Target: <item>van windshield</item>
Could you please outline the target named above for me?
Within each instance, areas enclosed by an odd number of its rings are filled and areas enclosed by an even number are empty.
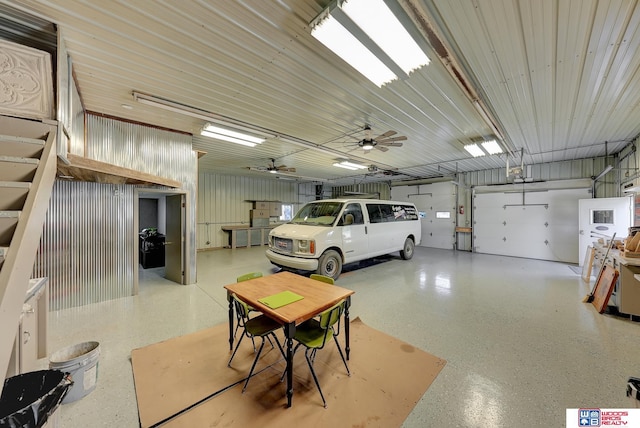
[[[295,224],[318,225],[323,226],[332,226],[341,211],[343,203],[337,202],[313,202],[315,203],[310,203],[304,206],[300,210],[290,222],[290,223]]]

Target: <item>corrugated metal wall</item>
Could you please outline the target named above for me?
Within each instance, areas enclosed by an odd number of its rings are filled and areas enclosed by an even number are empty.
[[[391,197],[391,187],[386,183],[379,183],[368,183],[356,184],[348,186],[334,186],[332,189],[332,196],[333,198],[348,196],[357,198],[358,194],[367,195],[371,195],[378,199],[389,200]]]
[[[71,99],[70,112],[72,128],[71,131],[69,153],[82,156],[85,156],[85,114],[79,92],[75,84],[73,84],[71,88]]]
[[[198,249],[219,248],[228,245],[228,234],[220,229],[222,225],[250,225],[250,211],[253,207],[252,201],[258,200],[265,201],[277,201],[294,204],[294,211],[299,204],[297,182],[221,175],[200,172],[198,190],[198,210],[197,245]]]
[[[526,177],[536,181],[547,181],[589,178],[599,175],[608,164],[617,168],[617,157],[600,157],[542,164],[525,165]],[[513,183],[513,178],[507,180],[505,168],[499,168],[465,173],[460,175],[467,186],[474,186],[491,185]],[[614,169],[598,181],[596,187],[596,197],[615,197],[620,195],[620,169]]]
[[[50,308],[57,310],[132,295],[134,290],[134,257],[138,242],[131,238],[138,232],[134,230],[134,186],[58,181],[55,185],[44,229],[34,275],[49,277],[51,294]],[[191,147],[191,136],[95,116],[87,115],[87,143],[88,157],[120,166],[180,181],[187,194],[187,204],[196,207],[197,158]],[[190,264],[186,266],[191,278],[196,278],[195,235],[195,209],[190,209],[191,216],[185,220]]]
[[[182,184],[180,189],[186,191],[187,215],[185,219],[186,241],[186,251],[190,254],[189,265],[185,267],[185,277],[196,281],[196,226],[197,186],[197,155],[192,149],[192,135],[172,132],[138,124],[126,122],[89,114],[87,118],[87,157],[104,162],[178,181]]]
[[[34,268],[36,277],[49,276],[51,311],[132,295],[134,253],[137,249],[131,246],[131,235],[133,231],[133,186],[82,182],[70,182],[59,180],[55,183],[41,240],[40,249]]]

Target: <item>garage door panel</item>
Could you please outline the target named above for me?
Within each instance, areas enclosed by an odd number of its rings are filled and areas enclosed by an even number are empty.
[[[527,192],[523,197],[522,193],[508,193],[500,192],[475,194],[474,199],[474,251],[484,253],[577,263],[578,259],[578,201],[589,189],[554,189],[546,191]]]

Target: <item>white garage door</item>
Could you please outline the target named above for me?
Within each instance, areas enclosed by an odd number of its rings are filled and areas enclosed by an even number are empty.
[[[578,245],[578,200],[590,197],[589,189],[563,189],[528,192],[509,193],[505,192],[495,193],[479,193],[474,196],[474,251],[482,253],[513,256],[574,263],[579,262]]]

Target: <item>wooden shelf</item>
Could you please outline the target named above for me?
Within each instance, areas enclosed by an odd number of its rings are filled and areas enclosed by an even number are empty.
[[[138,171],[133,170],[75,155],[68,154],[65,161],[59,158],[57,169],[59,178],[65,178],[73,180],[114,184],[128,184],[159,185],[176,188],[181,187],[181,183],[177,181]]]

